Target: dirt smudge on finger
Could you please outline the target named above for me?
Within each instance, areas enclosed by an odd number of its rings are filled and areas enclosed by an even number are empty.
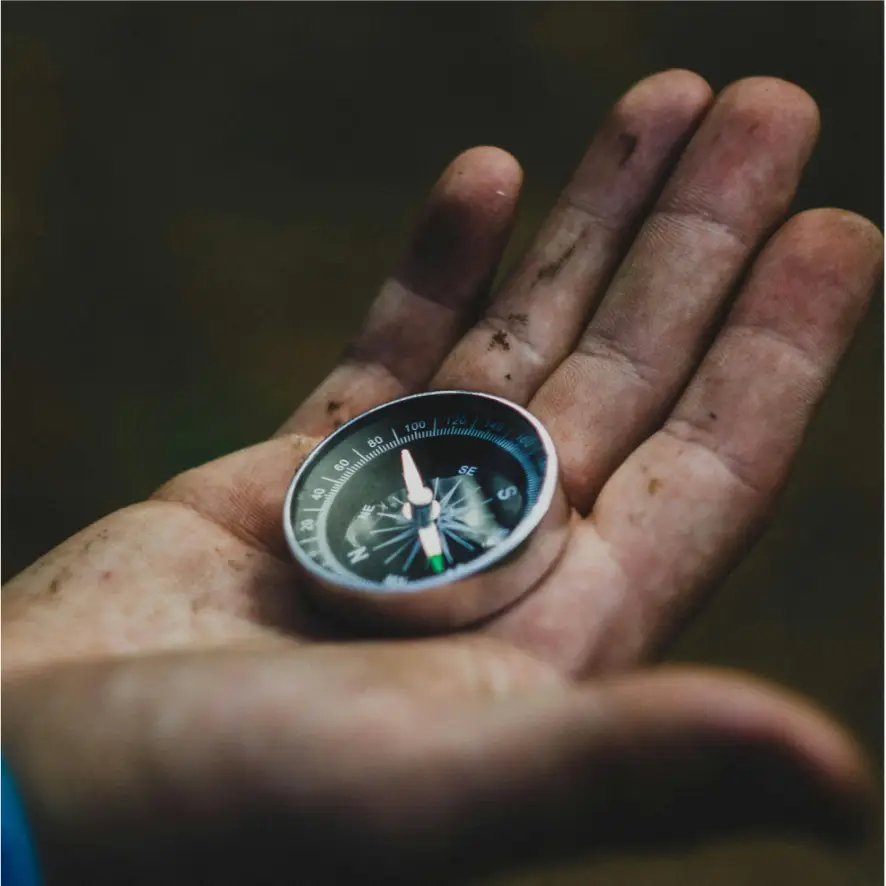
[[[510,345],[507,334],[504,331],[500,330],[492,336],[487,350],[492,350],[499,348],[506,351],[510,350]]]
[[[536,282],[553,278],[560,272],[567,262],[575,252],[578,240],[576,240],[555,260],[542,266],[537,273],[536,278]]]

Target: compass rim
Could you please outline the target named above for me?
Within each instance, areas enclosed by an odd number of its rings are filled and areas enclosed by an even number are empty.
[[[350,419],[320,441],[302,463],[291,480],[284,500],[283,513],[284,532],[289,550],[299,565],[313,578],[326,587],[332,586],[352,594],[368,595],[375,599],[411,597],[438,590],[484,573],[515,554],[541,525],[552,504],[558,486],[559,462],[553,440],[541,421],[523,406],[498,395],[461,389],[447,389],[414,393],[378,405]],[[455,576],[452,569],[439,575],[408,582],[404,585],[387,586],[351,575],[346,577],[314,562],[303,549],[296,538],[292,507],[296,491],[302,479],[337,437],[346,437],[349,429],[375,413],[414,400],[425,399],[440,396],[466,396],[495,402],[516,412],[531,425],[541,441],[546,455],[546,464],[537,499],[505,541],[459,568]]]

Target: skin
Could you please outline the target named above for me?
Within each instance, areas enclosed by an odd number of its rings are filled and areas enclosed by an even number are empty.
[[[668,71],[638,83],[615,105],[524,259],[494,298],[485,297],[509,233],[522,178],[517,161],[498,148],[474,148],[455,159],[432,190],[398,266],[370,307],[364,327],[341,363],[271,439],[179,475],[143,502],[110,515],[71,538],[6,584],[3,609],[3,751],[18,776],[50,882],[198,883],[360,882],[432,882],[612,848],[685,845],[731,833],[786,831],[840,838],[859,834],[869,811],[870,778],[853,740],[806,703],[740,674],[650,665],[762,529],[812,415],[881,277],[882,237],[870,222],[838,209],[820,209],[783,220],[819,130],[817,107],[801,88],[769,77],[738,81],[714,98],[706,82],[688,71]],[[491,391],[527,405],[553,433],[574,513],[569,546],[555,571],[532,593],[496,617],[458,634],[432,638],[371,638],[315,609],[290,564],[279,523],[283,497],[292,473],[319,439],[363,410],[408,392],[445,387]]]

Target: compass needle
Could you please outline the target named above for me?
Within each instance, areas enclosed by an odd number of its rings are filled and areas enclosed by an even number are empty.
[[[415,504],[424,501],[429,491],[423,481],[412,456],[410,452],[406,447],[401,450],[401,460],[403,476],[409,502]]]

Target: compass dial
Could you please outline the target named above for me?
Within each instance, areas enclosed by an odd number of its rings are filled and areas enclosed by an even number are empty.
[[[414,590],[444,584],[484,570],[514,552],[543,518],[555,483],[556,459],[546,432],[528,412],[496,397],[466,392],[435,392],[396,400],[360,416],[336,431],[315,450],[294,478],[287,497],[284,520],[287,537],[295,558],[307,571],[329,583],[381,593]]]

